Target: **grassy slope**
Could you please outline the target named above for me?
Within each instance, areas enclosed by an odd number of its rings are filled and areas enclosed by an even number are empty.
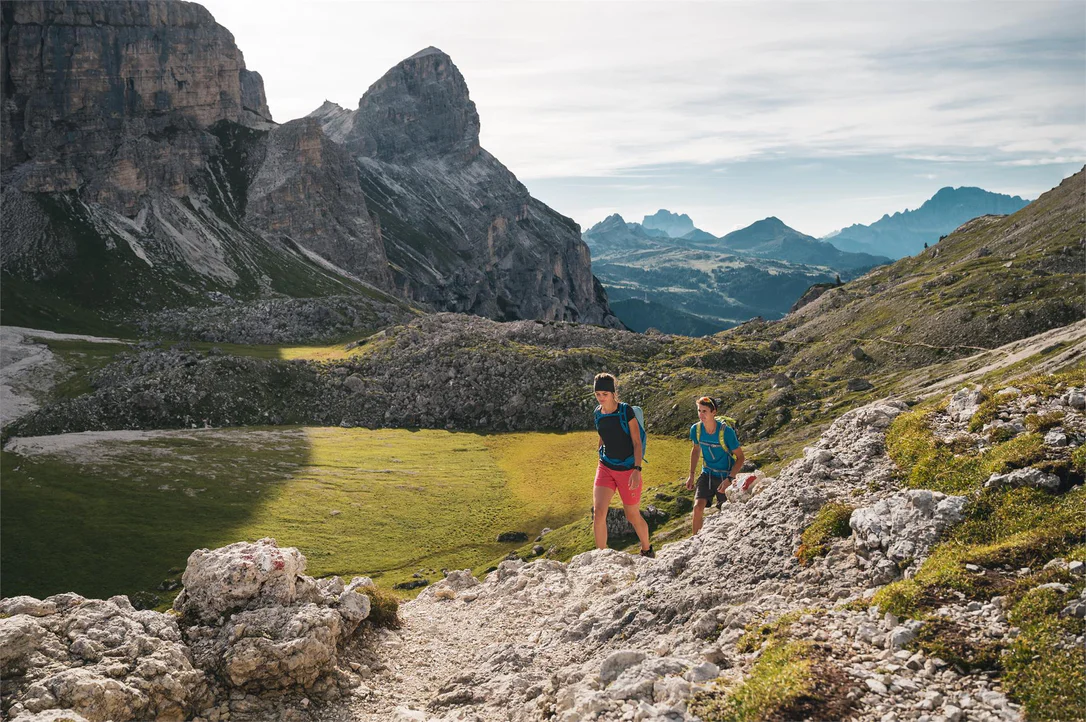
[[[1081,243],[1086,227],[1081,211],[1086,185],[1086,172],[1079,172],[1014,215],[1000,218],[983,218],[968,223],[927,252],[881,268],[828,293],[795,314],[775,323],[749,323],[713,337],[728,344],[776,341],[781,349],[774,372],[794,371],[804,376],[784,394],[773,388],[771,374],[737,375],[730,386],[740,392],[725,398],[729,414],[739,419],[752,445],[754,453],[775,467],[796,453],[842,412],[886,395],[914,397],[922,392],[925,383],[962,371],[959,360],[977,353],[978,348],[990,348],[1083,318],[1082,294],[1086,261]],[[867,378],[875,388],[857,393],[846,390],[848,379]],[[861,348],[867,358],[856,359],[851,351]]]
[[[176,576],[191,550],[268,536],[304,551],[312,574],[368,574],[387,587],[424,568],[432,581],[443,567],[484,569],[519,545],[494,541],[500,532],[517,530],[531,535],[575,521],[586,529],[595,463],[594,433],[485,435],[428,430],[288,429],[277,428],[179,432],[135,442],[107,442],[97,445],[94,460],[79,461],[58,456],[25,457],[2,451],[2,557],[5,595],[27,594],[42,596],[69,589],[93,597],[154,589],[165,577]],[[650,443],[647,497],[685,473],[689,447],[676,439],[653,439]],[[591,546],[591,533],[576,536],[577,551]]]

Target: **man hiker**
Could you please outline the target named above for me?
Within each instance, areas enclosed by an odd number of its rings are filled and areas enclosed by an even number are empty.
[[[699,421],[690,427],[690,437],[692,444],[689,475],[686,484],[687,490],[695,488],[695,472],[700,455],[704,461],[701,474],[697,479],[693,517],[693,533],[697,534],[702,527],[704,510],[715,494],[722,495],[744,463],[744,454],[734,429],[724,418],[716,418],[717,404],[711,397],[703,396],[696,401]]]

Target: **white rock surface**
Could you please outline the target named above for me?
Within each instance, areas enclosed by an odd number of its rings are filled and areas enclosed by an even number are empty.
[[[1016,487],[1026,486],[1054,491],[1058,490],[1060,483],[1059,477],[1053,474],[1046,473],[1033,467],[1022,468],[1003,474],[993,474],[985,483],[985,487],[991,488]]]

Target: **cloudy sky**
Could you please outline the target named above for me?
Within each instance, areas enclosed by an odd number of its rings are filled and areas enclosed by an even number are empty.
[[[361,94],[391,66],[430,44],[447,52],[465,77],[482,121],[482,144],[516,174],[536,196],[587,227],[616,211],[633,221],[662,208],[688,213],[700,228],[719,235],[772,215],[813,236],[919,205],[942,187],[968,185],[1034,198],[1086,164],[1086,2],[996,2],[879,1],[645,2],[473,1],[204,0],[203,4],[233,33],[250,69],[261,72],[273,116],[279,123],[305,115],[327,99],[354,109]]]

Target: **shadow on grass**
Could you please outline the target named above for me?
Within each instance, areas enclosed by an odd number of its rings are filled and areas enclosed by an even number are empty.
[[[232,465],[240,450],[226,439],[204,444],[181,432],[171,436],[156,436],[138,446],[120,441],[98,442],[98,459],[57,455],[26,456],[0,451],[0,491],[4,500],[0,514],[0,561],[4,597],[24,594],[41,597],[69,590],[92,598],[146,591],[162,594],[158,587],[165,579],[178,579],[192,550],[234,541],[233,530],[244,527],[260,506],[260,500],[306,463],[310,452],[307,438],[301,432],[283,436],[272,446],[260,449],[258,463]],[[174,464],[164,459],[177,455],[183,463]]]

